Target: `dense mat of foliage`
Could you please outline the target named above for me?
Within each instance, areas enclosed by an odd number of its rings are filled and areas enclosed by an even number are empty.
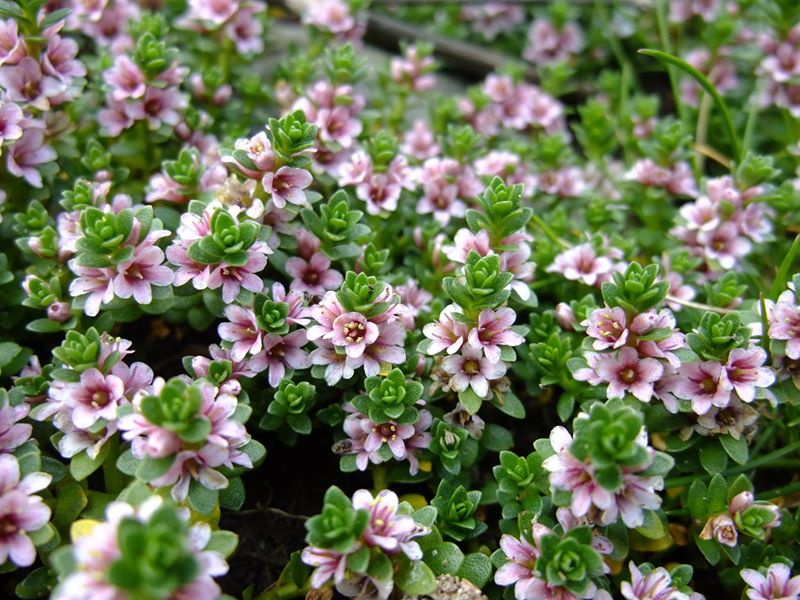
[[[0,568],[21,598],[138,600],[240,598],[284,599],[317,592],[363,598],[430,594],[447,575],[493,599],[689,599],[708,598],[792,599],[800,595],[800,438],[800,7],[795,0],[686,0],[438,4],[328,0],[287,2],[305,25],[291,25],[288,12],[254,0],[21,0],[0,2],[0,376]],[[309,501],[316,507],[281,576],[266,590],[224,577],[243,555],[237,536],[219,525],[229,513],[270,503],[261,491],[277,459],[313,495],[323,480],[338,482]],[[362,44],[372,13],[500,50],[511,60],[482,81],[442,87],[432,44],[410,39],[390,61]],[[293,461],[320,438],[340,464],[335,474],[298,470]]]

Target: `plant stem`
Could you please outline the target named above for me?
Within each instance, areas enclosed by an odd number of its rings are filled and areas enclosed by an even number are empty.
[[[695,140],[697,146],[706,146],[708,128],[711,108],[713,102],[711,97],[703,91],[700,103]],[[696,163],[698,174],[702,174],[704,167],[705,155],[699,152],[696,158]]]
[[[114,434],[108,442],[110,447],[109,452],[103,463],[102,468],[106,492],[116,495],[124,489],[126,484],[126,476],[117,469],[116,464],[119,454],[119,437]]]
[[[733,313],[737,312],[737,310],[718,307],[713,306],[681,299],[668,294],[665,299],[666,302],[671,302],[683,306],[700,310],[715,312],[723,314]]]
[[[800,492],[800,482],[794,482],[794,483],[764,491],[756,494],[756,499],[761,500],[768,500]]]
[[[254,598],[254,600],[288,600],[288,599],[304,597],[308,591],[308,587],[299,588],[291,581],[285,583],[276,585],[267,589]]]
[[[739,465],[730,468],[723,471],[722,475],[725,476],[735,475],[770,465],[779,459],[800,449],[800,441],[796,441],[770,453],[754,459],[743,465]],[[708,479],[713,476],[710,474],[703,474],[699,475],[689,475],[665,480],[665,488],[669,488],[682,487],[690,484],[697,479]]]
[[[388,485],[386,467],[378,466],[371,471],[373,482],[373,487],[376,493],[382,490],[387,489]]]
[[[663,0],[655,0],[654,5],[656,19],[660,42],[661,46],[666,53],[671,53],[672,50],[666,13],[667,3]],[[667,65],[667,72],[670,80],[676,111],[681,121],[687,125],[687,116],[685,107],[681,100],[677,74],[673,67]]]
[[[572,247],[567,242],[559,238],[545,222],[537,215],[533,214],[530,220],[539,227],[551,241],[566,249]]]

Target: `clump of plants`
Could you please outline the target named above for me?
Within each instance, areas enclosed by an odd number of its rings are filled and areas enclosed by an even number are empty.
[[[475,596],[521,600],[746,598],[768,600],[800,598],[800,273],[800,7],[792,0],[426,3],[329,0],[267,4],[259,0],[76,1],[0,1],[0,568],[19,598],[147,600],[241,599],[424,597],[452,584]],[[444,35],[507,57],[477,79],[456,75],[439,40]],[[377,17],[430,35],[404,41],[379,60],[363,37]],[[243,532],[261,527],[269,514],[303,526],[287,543],[289,527],[268,529],[255,550]],[[279,572],[249,568],[265,547],[283,553]],[[301,494],[285,506],[269,491],[283,486]],[[302,44],[286,42],[283,27],[302,34]]]

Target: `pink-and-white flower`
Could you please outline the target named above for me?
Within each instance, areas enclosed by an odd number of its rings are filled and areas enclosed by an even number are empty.
[[[38,531],[48,523],[51,513],[50,508],[43,502],[41,497],[32,494],[46,488],[50,483],[52,478],[49,474],[38,472],[30,473],[20,480],[20,469],[18,461],[13,455],[4,454],[0,456],[0,564],[5,564],[7,560],[20,567],[29,567],[36,559],[36,550],[29,534]]]
[[[218,332],[222,340],[232,343],[231,352],[231,358],[235,361],[242,361],[249,354],[258,354],[262,349],[262,333],[257,324],[255,315],[252,309],[236,305],[230,305],[225,308],[225,315],[228,321],[220,324],[218,328]]]
[[[525,59],[537,64],[551,64],[568,59],[582,50],[584,43],[583,34],[578,25],[572,22],[567,22],[560,28],[555,26],[549,19],[535,19],[531,25],[528,35],[528,44],[523,53]]]
[[[438,319],[431,323],[426,324],[423,328],[423,334],[431,341],[426,352],[431,355],[435,355],[445,350],[451,355],[457,352],[467,340],[469,333],[469,328],[466,323],[458,319],[453,314],[459,310],[458,305],[450,304],[441,311]]]
[[[672,378],[674,382],[670,387],[670,391],[675,395],[686,400],[690,400],[692,404],[692,410],[699,415],[705,414],[713,407],[724,408],[729,404],[733,387],[727,377],[726,371],[718,361],[704,361],[695,363],[687,363],[681,366],[677,375]]]
[[[276,388],[285,374],[287,367],[294,369],[303,369],[309,366],[309,356],[301,349],[307,342],[307,331],[300,329],[283,336],[270,334],[263,337],[263,343],[264,349],[255,355],[251,360],[255,369],[259,371],[268,370],[268,382],[271,387]]]
[[[490,382],[495,381],[505,375],[507,367],[503,361],[492,362],[488,357],[484,357],[482,351],[468,345],[461,348],[461,353],[445,357],[442,361],[442,369],[451,376],[447,385],[454,391],[462,392],[470,388],[481,398],[489,397]]]
[[[32,432],[32,426],[27,423],[20,423],[28,414],[31,406],[26,402],[15,406],[7,403],[0,408],[0,455],[12,452],[27,441],[30,437]]]
[[[25,129],[21,137],[14,142],[9,149],[6,156],[6,167],[12,175],[23,178],[29,185],[40,189],[43,185],[42,176],[38,169],[42,165],[54,161],[57,157],[55,150],[45,142],[44,130],[37,128]]]
[[[774,372],[768,367],[763,366],[767,358],[766,351],[762,347],[752,346],[748,348],[736,348],[730,352],[727,363],[725,367],[727,378],[738,396],[744,402],[749,403],[754,400],[757,388],[768,388],[775,380]]]
[[[133,257],[116,265],[116,275],[113,280],[114,294],[121,298],[133,298],[139,304],[146,305],[151,303],[153,298],[152,286],[161,287],[170,285],[174,279],[174,274],[172,270],[162,264],[165,257],[164,251],[154,245],[151,238],[135,247]],[[149,237],[153,236],[152,232]]]
[[[607,394],[609,398],[619,398],[624,397],[625,392],[629,392],[643,402],[649,402],[653,394],[653,386],[661,377],[664,371],[664,367],[658,360],[650,358],[640,358],[639,353],[631,347],[624,347],[615,355],[603,355],[597,363],[597,374],[604,381],[608,383]]]
[[[800,359],[800,310],[797,305],[795,292],[791,289],[782,292],[776,303],[768,303],[769,337],[774,340],[781,340],[786,342],[785,355],[794,360]]]
[[[792,577],[790,567],[783,563],[773,563],[767,568],[766,575],[754,569],[742,569],[740,573],[742,578],[749,587],[745,592],[750,600],[794,600],[800,597],[800,575]]]
[[[236,397],[226,393],[218,393],[218,389],[204,380],[197,384],[203,400],[197,416],[208,419],[211,425],[211,430],[202,446],[191,444],[187,445],[173,432],[150,423],[141,411],[141,400],[145,394],[138,395],[133,401],[134,411],[120,418],[119,426],[125,440],[131,441],[131,450],[135,458],[141,459],[147,456],[155,458],[173,457],[173,462],[166,472],[150,481],[154,487],[171,487],[171,496],[178,502],[186,499],[191,481],[196,480],[209,489],[224,489],[229,482],[217,469],[222,466],[234,468],[235,463],[252,469],[252,461],[241,449],[250,439],[244,426],[232,418],[238,405]],[[159,379],[154,383],[152,393],[158,393],[165,382]]]
[[[505,307],[495,310],[485,309],[480,312],[476,326],[471,329],[468,335],[468,343],[474,349],[481,350],[490,361],[496,363],[501,360],[501,346],[513,347],[523,343],[525,338],[511,329],[516,319],[516,314],[513,309]]]
[[[543,461],[543,467],[550,473],[549,478],[550,484],[553,488],[572,491],[570,510],[575,517],[582,518],[587,514],[592,506],[605,510],[611,507],[614,501],[613,494],[598,484],[595,479],[591,466],[575,458],[569,451],[572,441],[572,435],[562,426],[556,426],[551,431],[549,438],[550,443],[555,453]]]
[[[564,251],[556,256],[554,261],[545,271],[560,273],[567,279],[581,282],[590,286],[595,286],[609,278],[614,266],[611,260],[606,256],[599,256],[591,244],[586,243]]]
[[[158,496],[152,496],[136,507],[121,501],[112,502],[106,507],[104,520],[99,522],[85,534],[73,540],[72,554],[77,567],[53,593],[53,600],[85,600],[89,598],[100,598],[108,600],[119,600],[126,595],[110,582],[108,575],[111,566],[121,555],[118,530],[124,520],[133,519],[146,523],[162,505],[163,499]],[[173,592],[169,598],[176,600],[214,600],[220,597],[222,591],[213,579],[227,573],[228,565],[219,552],[207,549],[211,538],[211,528],[206,522],[196,522],[189,527],[188,547],[198,567],[194,579]],[[180,519],[188,522],[190,517],[189,509],[179,509]]]
[[[367,526],[363,534],[363,540],[368,546],[380,548],[385,554],[394,555],[403,552],[410,560],[420,560],[423,556],[421,548],[414,538],[426,535],[430,532],[429,528],[420,525],[409,515],[398,514],[399,500],[396,494],[390,490],[381,490],[375,497],[367,490],[363,489],[355,492],[352,498],[353,507],[357,510],[366,510],[370,516]]]
[[[138,66],[128,57],[123,54],[115,57],[114,64],[112,68],[104,72],[103,77],[104,81],[111,87],[110,96],[114,101],[121,102],[130,99],[136,100],[144,96],[146,89],[145,75]]]
[[[261,180],[265,192],[269,194],[276,208],[283,208],[288,203],[296,205],[302,205],[306,203],[306,196],[304,190],[313,183],[313,179],[308,170],[286,166],[282,166],[274,172],[266,172]]]
[[[534,573],[536,561],[541,553],[537,547],[530,543],[522,535],[519,539],[504,533],[499,541],[499,545],[507,560],[495,573],[494,582],[498,585],[504,587],[514,585],[515,599],[522,600],[530,597],[529,589],[536,579]]]
[[[28,105],[42,111],[50,110],[50,99],[64,91],[64,84],[56,78],[43,73],[39,63],[33,58],[29,56],[24,56],[17,65],[0,67],[0,85],[6,90],[6,99],[24,105]]]
[[[634,562],[630,560],[629,567],[631,575],[631,582],[625,581],[621,583],[620,591],[626,600],[689,600],[689,596],[672,587],[672,581],[669,572],[661,566],[650,571],[647,575],[643,575]]]
[[[312,256],[307,260],[299,256],[291,256],[285,263],[286,272],[293,278],[290,284],[290,289],[304,292],[312,296],[321,296],[328,290],[337,290],[343,281],[343,277],[340,272],[330,268],[331,260],[323,252],[314,252]]]
[[[76,428],[87,430],[91,428],[101,419],[110,422],[116,421],[119,407],[127,403],[124,397],[125,387],[123,381],[115,375],[105,375],[95,368],[91,368],[81,373],[79,382],[50,386],[49,397],[50,404],[38,413],[37,418],[41,420],[57,413],[68,415],[71,422]]]

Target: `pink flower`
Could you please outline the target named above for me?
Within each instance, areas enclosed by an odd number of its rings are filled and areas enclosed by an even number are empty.
[[[469,333],[469,329],[466,323],[455,318],[453,313],[459,310],[457,306],[451,304],[444,308],[440,314],[438,319],[432,323],[426,324],[423,328],[423,333],[431,342],[428,347],[427,351],[429,355],[434,355],[446,350],[448,354],[455,354],[467,340]]]
[[[318,0],[310,5],[303,15],[303,22],[327,31],[337,36],[341,40],[353,40],[361,37],[365,25],[360,19],[356,19],[350,12],[349,6],[341,0]]]
[[[343,280],[343,276],[338,271],[330,269],[331,261],[326,255],[320,252],[315,252],[309,260],[294,256],[289,258],[285,264],[286,273],[293,278],[289,288],[307,293],[313,296],[323,295],[328,290],[334,290],[339,288]]]
[[[374,343],[378,339],[379,331],[378,326],[359,313],[353,312],[347,312],[340,315],[333,321],[332,328],[333,332],[330,338],[333,344],[344,348],[348,357],[355,358],[362,356],[367,345]]]
[[[529,588],[535,578],[534,572],[535,562],[541,554],[540,550],[531,544],[523,537],[518,538],[505,534],[501,538],[499,544],[507,560],[495,573],[494,582],[500,586],[515,586],[514,592],[517,599],[524,599],[529,597]]]
[[[786,290],[779,297],[777,302],[768,306],[769,330],[769,337],[774,340],[786,340],[786,345],[785,355],[794,360],[800,359],[800,311],[797,306],[795,292],[791,290]]]
[[[88,599],[119,600],[127,595],[109,581],[108,576],[111,566],[120,556],[118,529],[123,520],[134,520],[146,523],[162,505],[163,499],[159,496],[150,496],[136,508],[124,502],[114,501],[105,508],[105,520],[99,522],[86,533],[73,540],[72,554],[77,567],[53,592],[53,600],[84,600]],[[213,579],[227,573],[228,565],[217,551],[207,549],[211,540],[211,528],[207,523],[199,522],[191,525],[189,529],[187,548],[197,566],[196,574],[193,580],[172,592],[169,600],[214,600],[220,597],[222,591]],[[188,522],[190,516],[188,509],[179,509],[180,519]]]
[[[8,559],[17,566],[26,567],[32,565],[36,557],[36,550],[28,534],[37,531],[46,525],[50,519],[51,511],[40,496],[30,494],[45,489],[51,482],[51,475],[40,472],[30,473],[20,481],[20,467],[14,455],[4,454],[0,456],[0,564],[5,564]]]
[[[292,290],[287,293],[284,286],[279,282],[275,282],[272,287],[272,299],[276,302],[285,302],[288,306],[288,311],[286,321],[290,325],[294,324],[298,325],[305,326],[309,323],[308,310],[304,305],[304,295],[302,291],[298,291]]]
[[[736,347],[730,353],[725,367],[727,378],[739,397],[743,402],[750,403],[755,399],[756,388],[768,388],[776,379],[773,371],[763,365],[767,357],[765,352],[761,347],[752,346],[746,349]]]
[[[586,327],[586,334],[595,339],[592,346],[595,350],[616,349],[626,344],[629,332],[626,324],[627,318],[624,310],[620,307],[610,308],[595,309],[581,325]]]
[[[237,52],[243,55],[257,54],[262,52],[264,48],[263,37],[263,27],[261,21],[256,15],[264,10],[264,5],[251,3],[250,5],[242,6],[226,26],[225,29],[227,36],[235,42]]]
[[[610,259],[604,256],[599,256],[591,244],[586,243],[567,250],[557,255],[553,263],[545,271],[561,273],[567,279],[581,282],[590,286],[596,285],[608,277],[614,267]]]
[[[636,350],[625,346],[618,353],[616,357],[610,356],[602,356],[597,365],[597,373],[602,380],[608,383],[607,394],[609,398],[622,398],[627,391],[643,402],[649,402],[653,392],[653,384],[661,378],[664,369],[660,362],[651,358],[640,358]]]
[[[51,399],[57,402],[61,402],[71,413],[70,418],[75,427],[82,429],[89,429],[101,419],[108,421],[116,421],[118,408],[124,401],[124,384],[119,377],[112,375],[104,375],[95,368],[90,368],[81,374],[79,383],[66,383],[63,387],[57,388],[51,387]]]
[[[672,22],[684,22],[695,16],[700,16],[705,22],[712,22],[719,8],[719,0],[672,0],[670,7],[669,20]]]
[[[445,372],[451,375],[448,384],[451,389],[460,392],[465,391],[470,387],[480,398],[486,398],[489,394],[489,382],[501,378],[506,372],[507,366],[502,362],[493,362],[487,357],[482,357],[481,351],[470,346],[464,346],[461,350],[461,354],[445,357],[442,362],[442,367]]]
[[[7,19],[5,20],[0,20],[0,66],[5,65],[17,65],[26,55],[26,48],[23,40],[18,33],[18,23],[13,19]]]
[[[7,403],[0,408],[0,454],[9,453],[26,442],[30,438],[32,431],[32,425],[25,423],[18,423],[28,415],[30,407],[26,402],[15,406]]]
[[[118,137],[121,132],[133,126],[135,122],[145,118],[144,106],[142,101],[130,102],[113,101],[113,99],[108,102],[108,106],[100,110],[98,114],[98,122],[101,126],[103,135],[111,137]]]
[[[6,167],[12,175],[23,178],[33,187],[41,188],[43,184],[42,177],[38,170],[39,166],[56,160],[57,156],[56,152],[45,142],[43,129],[32,128],[24,131],[21,137],[9,149],[6,160]]]
[[[604,510],[610,508],[614,502],[613,494],[598,484],[595,480],[591,467],[573,456],[569,451],[573,438],[563,426],[556,426],[550,433],[549,439],[555,454],[544,460],[543,466],[550,474],[549,479],[550,485],[554,488],[572,492],[570,510],[575,517],[580,518],[586,515],[592,506]]]
[[[285,374],[285,370],[287,366],[293,369],[301,369],[309,367],[309,359],[307,354],[300,349],[307,343],[306,330],[297,330],[284,336],[272,335],[265,335],[263,341],[264,349],[252,358],[253,367],[260,371],[268,369],[268,381],[271,387],[276,388]]]
[[[434,62],[432,57],[428,56],[421,56],[417,48],[413,46],[410,46],[406,49],[403,57],[393,57],[391,61],[390,68],[392,79],[395,83],[408,86],[412,91],[419,92],[427,91],[433,88],[436,83],[435,77],[430,73],[434,68]]]
[[[424,160],[438,155],[441,150],[440,146],[436,141],[435,137],[424,120],[418,119],[414,123],[413,127],[405,134],[401,148],[402,152],[419,160]]]
[[[18,140],[23,134],[22,123],[23,125],[24,115],[22,109],[16,104],[12,102],[0,100],[0,145],[5,142]]]
[[[422,559],[423,554],[419,544],[412,539],[430,533],[428,528],[417,524],[411,516],[398,514],[399,500],[396,494],[389,490],[382,490],[374,498],[368,490],[363,489],[355,492],[352,498],[353,509],[368,511],[370,518],[366,529],[363,534],[363,540],[369,547],[377,547],[387,554],[394,555],[401,552],[413,561]]]
[[[146,89],[145,77],[138,65],[125,55],[117,55],[115,59],[113,67],[104,72],[103,76],[104,80],[111,88],[110,97],[115,101],[121,102],[130,99],[139,99],[144,96]]]
[[[303,549],[301,556],[302,562],[315,568],[312,574],[310,582],[312,588],[317,589],[322,588],[332,577],[335,583],[339,584],[344,580],[347,564],[348,554],[312,546],[308,546]]]
[[[468,335],[468,343],[474,349],[483,351],[487,359],[495,363],[501,360],[501,346],[518,346],[524,342],[524,337],[510,329],[516,318],[516,314],[513,309],[507,307],[496,310],[485,309],[480,312],[477,325],[471,329]]]
[[[78,45],[74,40],[54,35],[49,38],[42,59],[42,70],[45,74],[53,77],[68,85],[73,78],[86,76],[86,68],[76,57],[78,53]]]
[[[748,254],[751,248],[751,243],[746,239],[740,236],[738,229],[733,222],[728,221],[713,230],[697,232],[697,241],[703,248],[707,260],[716,261],[724,269],[729,270],[734,268],[738,259]]]
[[[155,130],[160,128],[162,124],[174,127],[179,123],[182,117],[182,112],[187,104],[187,100],[177,87],[172,86],[163,88],[148,86],[143,101],[144,116],[148,121],[150,129]]]
[[[453,246],[445,246],[443,249],[446,255],[451,261],[463,264],[466,263],[466,258],[470,251],[474,250],[481,256],[486,256],[494,253],[489,238],[488,232],[484,230],[479,231],[477,234],[466,228],[461,228],[455,233]]]
[[[750,586],[746,593],[750,600],[792,600],[800,597],[800,576],[791,577],[791,569],[784,563],[774,563],[769,566],[765,575],[753,569],[743,569],[740,573],[743,580]]]
[[[134,255],[130,260],[119,263],[116,267],[117,273],[114,278],[113,283],[116,295],[121,298],[129,298],[133,297],[138,304],[146,305],[152,303],[152,286],[163,287],[171,284],[174,279],[174,273],[167,267],[162,265],[165,256],[163,251],[151,243],[146,241],[135,248]]]
[[[653,340],[639,339],[636,348],[642,357],[664,359],[668,361],[672,368],[677,368],[681,367],[681,361],[673,351],[686,346],[685,336],[675,328],[676,322],[673,314],[668,309],[662,309],[656,314],[654,310],[638,315],[631,324],[631,331],[638,336],[643,336],[654,329],[667,330],[673,331],[661,340]]]
[[[206,286],[210,289],[217,289],[222,287],[222,298],[225,303],[233,303],[242,288],[255,293],[261,292],[264,286],[264,282],[257,274],[265,268],[267,263],[267,255],[273,252],[264,242],[256,242],[248,250],[248,260],[243,266],[231,266],[224,262],[220,263],[209,272]]]
[[[657,567],[644,577],[633,561],[629,561],[629,567],[631,574],[631,582],[622,582],[620,591],[626,600],[689,600],[688,596],[671,587],[671,577],[668,571],[662,567]]]
[[[125,440],[131,441],[131,449],[135,458],[141,459],[147,456],[158,458],[173,456],[173,463],[166,472],[149,482],[155,487],[172,487],[171,495],[178,503],[186,499],[191,480],[195,479],[209,489],[224,489],[228,484],[228,479],[215,469],[222,466],[233,469],[234,463],[252,469],[252,464],[248,456],[239,449],[250,440],[244,425],[232,419],[238,405],[236,397],[230,394],[219,393],[215,387],[206,381],[201,381],[198,385],[202,398],[202,403],[197,416],[208,418],[212,428],[202,447],[193,444],[186,446],[175,433],[150,423],[141,412],[141,395],[135,398],[133,404],[135,411],[120,418],[119,426]],[[152,393],[158,393],[164,381],[158,379]]]
[[[399,317],[406,328],[410,330],[415,329],[415,319],[419,316],[421,312],[430,310],[430,303],[433,298],[432,294],[426,290],[418,287],[418,282],[414,279],[409,279],[405,285],[397,286],[396,290],[400,297],[404,313]]]
[[[252,309],[235,305],[230,305],[225,308],[225,315],[229,322],[219,324],[218,331],[221,339],[232,343],[231,352],[231,358],[235,361],[241,361],[249,354],[258,354],[262,348],[262,334],[257,324],[255,315]]]
[[[495,39],[498,34],[510,31],[525,20],[525,13],[521,7],[501,2],[486,2],[481,5],[465,6],[461,9],[461,18],[470,21],[474,30],[478,32],[487,40],[491,41]]]
[[[394,181],[388,174],[380,173],[376,173],[369,176],[367,180],[357,185],[356,190],[357,197],[366,203],[367,214],[378,215],[393,212],[397,209],[398,201],[402,191],[400,184]]]
[[[635,468],[623,467],[623,483],[621,488],[614,493],[612,504],[603,511],[600,520],[600,525],[609,525],[621,518],[627,527],[632,529],[641,526],[644,522],[644,509],[657,510],[661,505],[661,499],[655,491],[663,488],[663,477],[643,477],[637,474],[638,471],[644,470],[650,461]]]
[[[0,67],[0,84],[6,91],[6,99],[21,104],[28,104],[39,110],[46,111],[50,109],[49,99],[61,93],[64,88],[63,84],[57,79],[48,75],[44,75],[38,62],[29,56],[24,56],[17,65]]]
[[[282,166],[275,173],[269,172],[262,177],[262,184],[266,193],[270,194],[273,202],[277,208],[283,208],[287,202],[300,206],[306,202],[306,197],[303,190],[309,187],[313,181],[311,174],[304,169]]]
[[[575,23],[569,22],[559,29],[554,26],[549,20],[541,19],[534,20],[528,33],[528,45],[523,53],[525,59],[538,64],[550,64],[565,60],[578,53],[582,50],[584,44],[582,32]]]
[[[677,397],[692,401],[692,410],[699,415],[705,414],[714,406],[721,408],[726,407],[730,401],[730,397],[733,387],[727,377],[722,365],[716,361],[707,361],[696,363],[688,363],[681,366],[678,374],[674,379],[675,383],[671,386],[671,390]]]
[[[699,536],[702,540],[709,540],[714,539],[719,543],[731,547],[735,547],[738,542],[738,533],[733,519],[728,513],[723,513],[709,518]]]
[[[379,322],[379,335],[375,343],[367,346],[363,355],[363,365],[364,371],[367,376],[374,376],[379,374],[381,367],[384,363],[393,364],[403,364],[407,358],[403,346],[406,330],[398,319],[390,322]]]
[[[73,260],[69,262],[70,269],[79,277],[70,283],[69,290],[70,295],[77,296],[88,294],[84,303],[83,310],[89,317],[96,317],[100,310],[100,304],[109,304],[114,298],[114,271],[107,268],[97,269],[93,267],[82,267]]]
[[[189,0],[190,17],[198,20],[210,22],[214,26],[219,26],[231,18],[236,13],[239,8],[239,0]]]

